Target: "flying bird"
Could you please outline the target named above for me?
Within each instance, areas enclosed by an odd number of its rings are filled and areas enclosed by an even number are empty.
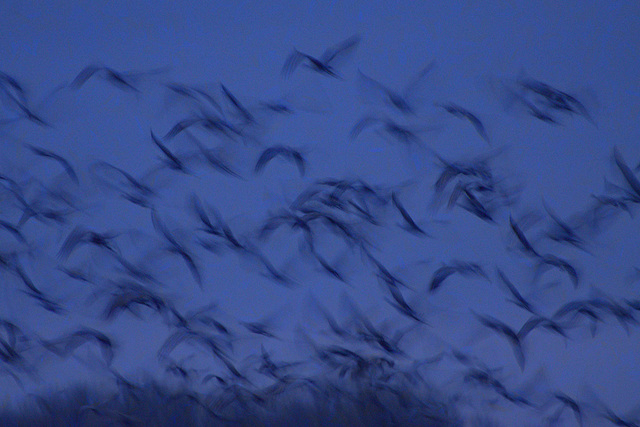
[[[262,153],[257,161],[254,169],[256,173],[260,173],[271,160],[276,157],[282,157],[287,160],[295,163],[301,176],[305,176],[306,161],[299,151],[287,146],[279,145],[265,149]]]
[[[451,264],[442,266],[435,271],[430,282],[429,288],[429,292],[433,293],[438,289],[447,278],[456,273],[460,274],[466,277],[471,275],[487,277],[480,265],[473,263],[454,261]]]
[[[383,101],[391,106],[403,114],[415,114],[415,107],[412,98],[417,95],[419,85],[427,74],[436,66],[435,61],[432,61],[417,74],[405,87],[401,93],[393,90],[366,75],[359,70],[359,80],[361,92],[365,95],[373,94],[374,97],[377,94],[382,95]]]
[[[584,105],[573,96],[567,93],[554,88],[547,84],[537,80],[529,78],[524,78],[519,81],[520,86],[526,90],[540,96],[544,101],[545,106],[551,109],[571,113],[576,113],[583,116],[584,118],[593,123],[593,120]]]
[[[0,228],[4,229],[14,236],[15,239],[25,244],[27,244],[27,240],[25,238],[23,234],[17,226],[15,226],[7,221],[1,220],[0,218]]]
[[[338,61],[352,51],[358,44],[360,40],[360,36],[354,35],[337,45],[329,48],[318,58],[312,56],[301,52],[296,49],[289,55],[282,69],[282,73],[283,77],[288,78],[303,61],[307,60],[307,66],[318,73],[327,75],[336,78],[340,78],[332,64]]]
[[[392,192],[392,200],[394,205],[398,210],[401,214],[406,223],[408,231],[427,236],[424,230],[419,227],[411,217],[399,200],[395,192]]]
[[[555,226],[551,230],[547,232],[547,236],[551,239],[557,242],[564,242],[582,250],[584,250],[585,241],[578,234],[576,231],[577,227],[573,227],[559,217],[547,204],[543,199],[543,205],[548,214],[553,221]]]
[[[196,264],[193,256],[184,246],[179,243],[160,219],[156,211],[152,209],[151,212],[152,220],[154,227],[164,238],[169,244],[166,250],[181,257],[189,269],[193,277],[202,289],[202,279],[199,267]]]
[[[111,338],[99,331],[89,328],[82,328],[77,331],[54,340],[42,340],[42,345],[48,350],[62,357],[67,357],[80,346],[87,342],[94,342],[98,344],[101,350],[104,361],[110,366],[114,356],[115,345]]]
[[[506,324],[490,316],[480,315],[472,311],[473,313],[480,322],[486,327],[507,339],[512,348],[517,362],[521,369],[524,370],[525,364],[525,357],[522,342],[522,337]]]
[[[160,314],[171,311],[176,313],[169,303],[159,296],[156,295],[146,288],[135,283],[126,282],[119,286],[118,292],[114,292],[110,301],[104,311],[103,316],[105,320],[111,320],[117,315],[124,310],[128,310],[135,315],[138,316],[135,310],[135,306],[139,305],[148,307],[153,309]]]
[[[312,250],[313,255],[327,273],[338,280],[346,284],[347,283],[342,273],[341,273],[333,266],[327,261],[316,251]]]
[[[625,179],[635,194],[631,197],[633,197],[635,203],[640,203],[640,181],[635,175],[623,158],[620,152],[615,145],[613,150],[615,162],[622,173]]]
[[[579,284],[579,277],[578,272],[575,267],[565,260],[561,258],[551,254],[547,254],[539,257],[539,263],[536,270],[536,275],[540,274],[541,271],[544,267],[549,266],[557,268],[564,272],[568,275],[572,282],[575,288],[577,288]]]
[[[394,300],[394,301],[389,303],[400,313],[406,317],[425,325],[428,325],[408,303],[407,303],[399,289],[395,284],[390,284],[387,286]]]
[[[140,91],[135,84],[140,78],[146,75],[157,74],[166,71],[166,69],[158,69],[145,72],[120,72],[106,66],[100,65],[89,65],[80,71],[69,86],[75,89],[80,89],[89,79],[95,75],[115,86],[126,91],[131,91],[140,93]]]
[[[439,106],[445,109],[449,113],[457,117],[468,120],[472,124],[476,131],[486,142],[490,144],[490,141],[485,128],[483,124],[479,118],[468,110],[458,105],[451,103],[444,104],[439,104]]]
[[[122,233],[101,233],[89,230],[87,230],[80,226],[76,226],[67,237],[63,243],[58,253],[58,258],[65,259],[65,261],[79,244],[91,244],[105,249],[113,253],[118,253],[118,249],[110,242]]]
[[[217,154],[215,149],[210,149],[206,147],[190,132],[185,132],[189,137],[198,147],[202,155],[209,165],[214,169],[222,173],[238,178],[242,179],[242,177],[236,172]]]
[[[114,188],[121,193],[121,197],[141,207],[151,207],[153,203],[151,199],[157,195],[156,191],[152,185],[148,184],[150,174],[147,174],[141,178],[136,178],[124,170],[104,161],[100,161],[90,166],[92,173],[101,181],[105,182],[107,186]],[[119,177],[111,176],[108,171],[115,171]]]
[[[223,92],[226,97],[240,114],[243,118],[246,123],[255,123],[255,118],[225,86],[221,83],[221,88]]]
[[[52,159],[56,161],[62,165],[66,172],[73,181],[77,184],[79,184],[78,177],[74,169],[68,161],[61,156],[57,154],[52,151],[48,150],[28,144],[28,146],[34,154],[43,157]]]
[[[529,241],[520,227],[510,214],[509,220],[510,222],[510,227],[523,247],[524,251],[529,254],[537,258],[541,255],[535,250]]]
[[[223,342],[217,337],[201,331],[197,331],[180,328],[180,329],[167,338],[157,353],[158,359],[161,361],[166,360],[174,349],[183,342],[188,341],[199,345],[210,351],[212,355],[218,359],[226,359],[227,357],[225,350],[223,348]]]
[[[491,223],[495,222],[489,208],[478,198],[478,192],[473,184],[467,183],[462,183],[458,182],[451,194],[448,203],[448,207],[450,208],[456,204],[484,221]],[[462,195],[464,197],[459,201],[459,200]]]
[[[24,117],[37,124],[44,127],[51,127],[51,125],[34,112],[28,105],[27,93],[23,85],[18,82],[15,78],[5,73],[0,71],[0,101],[4,101],[2,98],[9,100],[3,103],[8,106],[15,106]],[[16,121],[21,119],[10,119],[0,121],[0,124]]]
[[[18,82],[18,80],[6,73],[0,71],[0,88],[7,94],[15,93],[17,97],[19,97],[21,102],[25,103],[27,102],[26,91],[23,85]]]
[[[191,207],[205,227],[199,229],[205,232],[212,235],[223,236],[224,234],[222,230],[219,226],[213,224],[211,220],[207,214],[198,196],[194,193],[191,197],[189,206]]]
[[[508,391],[506,387],[498,380],[495,377],[491,371],[487,369],[480,369],[475,367],[470,369],[464,377],[464,383],[472,382],[491,389],[510,402],[521,405],[532,406],[532,404],[525,398],[517,394]]]
[[[222,117],[221,117],[210,112],[206,112],[201,110],[199,114],[195,113],[188,117],[179,121],[168,131],[164,137],[164,139],[170,139],[193,126],[197,125],[210,133],[219,134],[232,138],[234,136],[243,136],[242,130]]]
[[[439,126],[425,126],[419,127],[400,124],[393,120],[386,117],[379,117],[372,115],[364,117],[354,125],[349,136],[352,140],[356,139],[365,129],[376,125],[380,125],[376,132],[382,132],[407,145],[412,144],[421,144],[422,142],[418,133],[439,130]]]
[[[150,133],[152,140],[157,147],[162,151],[166,158],[165,164],[171,169],[182,172],[188,174],[187,168],[183,161],[175,155],[164,145],[160,141],[155,135],[152,130]]]
[[[204,90],[193,86],[172,82],[164,85],[172,92],[187,99],[195,100],[198,105],[202,106],[202,99],[219,113],[223,115],[223,110],[213,96],[208,93]]]
[[[555,392],[551,398],[554,402],[558,402],[561,406],[557,410],[549,419],[551,423],[556,424],[558,420],[566,408],[569,408],[573,413],[579,426],[582,427],[583,425],[583,414],[582,405],[577,402],[577,401],[564,393],[560,392]]]
[[[496,271],[500,280],[505,286],[514,299],[508,301],[513,303],[519,307],[533,314],[537,314],[534,309],[530,302],[523,297],[515,286],[505,274],[503,271],[496,267]]]

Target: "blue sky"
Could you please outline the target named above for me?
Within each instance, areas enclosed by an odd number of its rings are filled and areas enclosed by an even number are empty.
[[[403,344],[414,359],[428,358],[455,345],[497,369],[510,389],[538,383],[537,393],[557,389],[588,402],[592,393],[621,414],[636,406],[640,388],[637,360],[640,343],[636,326],[627,331],[609,317],[593,339],[585,326],[572,330],[568,341],[540,329],[527,336],[526,368],[521,371],[507,342],[484,328],[471,311],[495,317],[518,329],[530,315],[507,302],[494,270],[498,266],[546,316],[568,301],[593,297],[595,288],[617,301],[638,298],[639,237],[637,216],[617,211],[602,229],[583,232],[590,254],[543,238],[549,219],[544,202],[561,218],[579,218],[607,188],[604,180],[628,188],[612,154],[615,145],[632,169],[640,162],[640,48],[640,6],[635,2],[446,2],[274,2],[175,3],[171,2],[46,2],[4,2],[0,9],[2,70],[25,86],[30,107],[53,125],[47,128],[21,118],[6,97],[1,99],[0,172],[23,184],[27,197],[36,200],[41,183],[70,192],[79,209],[63,227],[31,220],[21,228],[30,245],[30,251],[8,233],[0,230],[3,251],[21,250],[20,262],[36,284],[69,310],[64,317],[47,312],[25,295],[17,275],[2,270],[2,316],[16,323],[32,338],[52,339],[83,325],[107,332],[120,343],[112,366],[133,376],[144,370],[164,375],[155,354],[171,331],[158,316],[142,309],[142,320],[126,313],[109,323],[99,318],[108,299],[95,291],[110,292],[109,281],[120,277],[112,257],[90,247],[75,250],[64,265],[89,270],[98,284],[75,283],[57,269],[59,248],[75,226],[126,232],[116,239],[121,252],[162,275],[162,292],[184,311],[215,302],[218,314],[240,337],[233,352],[236,362],[259,352],[261,343],[285,360],[309,359],[310,350],[295,333],[300,327],[319,340],[327,327],[309,301],[315,297],[339,319],[349,319],[344,294],[357,303],[376,325],[392,330],[413,324],[386,302],[392,298],[367,259],[325,228],[318,238],[318,250],[345,273],[348,285],[329,277],[300,249],[300,233],[281,229],[262,242],[255,235],[270,213],[285,207],[320,178],[358,178],[394,192],[414,218],[432,237],[420,237],[401,229],[402,219],[391,203],[378,212],[383,227],[360,225],[376,258],[411,287],[401,291],[409,304],[432,325],[413,330]],[[201,290],[182,261],[157,250],[163,244],[152,224],[150,211],[123,200],[109,183],[122,177],[94,166],[102,160],[140,177],[157,166],[160,153],[149,132],[162,136],[194,109],[194,104],[169,92],[167,83],[191,84],[210,93],[231,117],[233,110],[221,91],[221,83],[256,114],[259,122],[234,140],[195,130],[193,135],[231,165],[244,179],[224,175],[194,161],[191,176],[164,169],[147,175],[160,192],[154,206],[161,220],[194,252],[204,280]],[[433,205],[433,187],[441,170],[435,153],[448,161],[466,161],[493,153],[491,166],[505,193],[518,195],[508,207],[496,202],[494,223],[483,221],[459,206]],[[256,244],[272,263],[297,282],[292,289],[273,283],[258,263],[227,250],[215,256],[196,244],[197,219],[186,208],[193,192],[220,212],[235,234]],[[591,121],[580,115],[556,114],[559,124],[548,124],[529,115],[521,102],[510,100],[505,90],[525,78],[535,79],[574,96],[587,108]],[[93,348],[78,350],[77,359],[61,359],[34,344],[27,356],[37,362],[39,382],[25,379],[27,390],[108,375],[100,362],[91,362]],[[314,56],[354,35],[361,37],[357,47],[336,66],[342,79],[331,78],[301,66],[286,80],[280,71],[294,48]],[[540,250],[571,261],[580,274],[578,289],[557,269],[535,276],[535,262],[523,255],[508,223],[511,215]],[[404,116],[391,110],[374,91],[364,91],[361,73],[399,92],[429,64],[435,65],[414,89],[417,114]],[[139,92],[122,90],[95,75],[77,90],[67,87],[84,67],[99,63],[121,72],[152,72],[135,80]],[[353,139],[348,135],[362,117],[386,117],[420,130],[418,143],[406,146],[373,125]],[[437,292],[428,293],[429,280],[438,267],[453,260],[479,263],[490,278],[451,276]],[[282,144],[301,150],[309,164],[302,178],[293,164],[274,158],[259,175],[252,170],[263,149]],[[461,386],[461,367],[447,361],[424,374],[451,393]],[[80,177],[77,187],[54,161],[33,155],[26,143],[53,151],[69,160]],[[455,103],[476,114],[486,128],[490,144],[481,138],[470,123],[444,111],[440,103]],[[239,322],[272,319],[280,340],[249,335]],[[0,218],[16,225],[22,213],[8,190],[2,189]],[[172,150],[193,158],[198,149],[185,133],[165,143]],[[221,370],[185,344],[173,357],[199,355],[186,361],[201,370]],[[284,102],[295,112],[289,115],[270,113],[258,106],[269,99]],[[24,393],[9,376],[0,377],[1,388],[15,395]],[[526,410],[506,405],[505,422]]]

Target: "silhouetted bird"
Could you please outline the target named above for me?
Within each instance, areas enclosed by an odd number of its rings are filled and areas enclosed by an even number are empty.
[[[340,78],[335,69],[332,63],[338,62],[340,58],[345,56],[353,50],[360,41],[360,37],[356,35],[351,37],[337,45],[327,49],[320,58],[316,58],[310,55],[301,52],[296,49],[289,55],[282,69],[282,75],[287,78],[293,73],[300,63],[306,60],[309,67],[316,72],[338,78]]]
[[[301,176],[305,176],[306,161],[299,151],[287,146],[278,145],[265,149],[262,153],[257,161],[254,169],[256,173],[260,173],[271,160],[276,157],[282,157],[287,160],[291,161],[295,163]]]
[[[419,94],[419,86],[422,82],[427,74],[436,66],[435,61],[432,61],[417,74],[404,88],[401,93],[394,91],[370,77],[359,71],[359,87],[365,97],[371,97],[382,96],[383,101],[404,114],[415,114],[415,99]]]

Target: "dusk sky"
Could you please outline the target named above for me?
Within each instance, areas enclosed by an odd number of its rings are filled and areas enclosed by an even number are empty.
[[[0,360],[0,398],[14,401],[79,382],[114,384],[112,371],[141,380],[146,373],[179,385],[179,380],[164,369],[171,360],[195,371],[192,386],[202,391],[206,374],[229,376],[228,369],[199,346],[183,342],[160,358],[159,351],[178,327],[167,324],[172,315],[143,307],[106,316],[121,284],[135,282],[183,314],[214,304],[209,313],[231,332],[230,359],[249,373],[263,346],[276,360],[305,362],[298,370],[310,376],[324,372],[311,343],[336,344],[318,302],[345,328],[356,327],[362,314],[385,335],[405,330],[395,362],[400,370],[443,354],[443,360],[418,367],[420,374],[445,396],[458,396],[463,414],[486,413],[499,425],[547,424],[559,404],[548,396],[561,392],[584,404],[584,425],[602,425],[605,406],[622,418],[640,424],[640,311],[640,222],[638,218],[640,142],[640,2],[428,2],[337,1],[127,2],[4,1],[0,6],[0,256],[0,318],[21,328],[23,366]],[[451,356],[455,350],[476,358],[510,391],[536,402],[536,408],[507,401],[490,389],[464,382],[470,368]],[[113,360],[108,362],[95,343],[82,344],[66,358],[52,352],[53,342],[83,327],[104,332],[115,343]],[[491,329],[488,319],[498,320],[517,332],[532,318],[542,323],[522,337],[523,361],[507,338]],[[314,237],[312,249],[302,228],[285,223],[261,233],[269,219],[284,212],[306,214]],[[599,317],[594,335],[586,315],[557,315],[570,301],[587,301]],[[225,224],[238,241],[206,232],[193,206],[196,197],[216,227]],[[145,207],[122,196],[135,191],[127,174],[154,189]],[[109,249],[74,239],[84,230],[110,234]],[[573,243],[551,238],[559,227],[551,215],[571,226],[578,236]],[[351,180],[352,189],[333,193],[345,203],[329,206],[332,188],[323,180]],[[533,307],[530,312],[514,303],[500,271]],[[146,270],[155,280],[134,279],[121,260]],[[184,170],[171,169],[154,138],[184,165]],[[447,163],[461,168],[441,188],[436,185]],[[458,269],[433,290],[434,275],[447,265]],[[264,322],[274,337],[252,333],[246,322]],[[364,343],[340,344],[367,354],[385,354]],[[578,425],[568,408],[556,421],[560,425]],[[172,247],[167,235],[192,257],[193,268]],[[311,59],[328,60],[330,73],[314,70]],[[216,117],[217,129],[186,119]],[[406,110],[389,101],[391,92],[404,96]],[[64,213],[60,223],[44,215],[48,208]],[[618,321],[614,308],[625,308],[632,319]],[[550,330],[550,318],[562,324],[564,336]],[[46,309],[38,297],[60,305],[60,311]],[[399,297],[419,319],[400,312]],[[58,155],[73,168],[67,170],[46,152]],[[38,213],[26,219],[23,199]],[[255,385],[269,379],[251,372]],[[3,342],[10,341],[8,329],[0,331]],[[268,159],[271,148],[287,148]],[[70,278],[71,270],[86,280]]]

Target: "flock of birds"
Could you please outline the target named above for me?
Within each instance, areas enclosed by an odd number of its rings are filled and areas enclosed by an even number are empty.
[[[309,182],[309,154],[294,145],[264,145],[259,136],[266,126],[265,117],[292,121],[301,111],[286,101],[266,101],[250,106],[222,83],[218,92],[192,85],[166,81],[159,83],[167,96],[190,113],[175,119],[168,131],[148,130],[148,146],[155,146],[161,160],[142,175],[103,160],[95,161],[84,171],[54,150],[23,141],[31,158],[11,159],[16,162],[46,161],[61,171],[48,181],[33,175],[17,176],[10,170],[0,171],[0,271],[3,287],[21,290],[32,302],[29,310],[41,309],[64,318],[70,311],[54,287],[42,286],[25,264],[36,257],[49,257],[68,282],[84,284],[91,292],[87,305],[103,304],[96,321],[111,322],[125,315],[147,320],[155,312],[171,331],[156,353],[160,365],[187,384],[210,384],[232,391],[232,400],[261,405],[284,389],[303,385],[318,395],[320,379],[304,372],[311,365],[320,367],[323,376],[360,382],[378,391],[403,396],[397,378],[408,378],[413,387],[443,362],[454,366],[465,387],[475,387],[486,400],[533,411],[547,423],[564,422],[582,425],[588,416],[620,426],[640,426],[638,416],[615,413],[594,395],[586,400],[557,389],[531,395],[516,391],[501,380],[500,367],[491,366],[472,353],[449,344],[436,354],[418,356],[407,348],[407,336],[436,328],[414,297],[418,285],[409,282],[382,260],[386,249],[374,236],[395,223],[414,239],[437,240],[437,230],[407,203],[407,189],[424,178],[388,185],[373,184],[361,178],[320,177]],[[415,98],[437,64],[433,62],[424,67],[402,91],[395,91],[359,70],[356,79],[360,93],[380,108],[353,124],[346,141],[381,138],[398,146],[427,152],[438,168],[428,208],[436,212],[445,206],[509,234],[534,276],[528,292],[500,266],[451,258],[432,270],[420,298],[429,299],[460,282],[475,280],[493,283],[527,320],[516,328],[491,314],[469,310],[477,326],[507,342],[522,373],[528,365],[527,343],[535,330],[569,340],[584,328],[595,338],[601,326],[614,318],[628,332],[639,323],[640,299],[619,299],[593,288],[590,298],[565,301],[552,310],[529,295],[545,291],[541,278],[548,271],[577,290],[586,285],[580,270],[564,253],[574,251],[590,254],[593,247],[589,240],[623,213],[632,214],[640,199],[640,179],[617,147],[611,155],[622,180],[617,184],[607,181],[606,192],[594,194],[587,208],[564,220],[549,206],[528,215],[517,214],[518,188],[493,168],[503,151],[497,148],[479,114],[453,102],[433,100],[432,108],[472,129],[488,151],[472,160],[448,160],[425,142],[424,134],[440,131],[443,125],[414,125],[425,105]],[[308,310],[320,314],[327,328],[320,339],[300,325],[296,332],[298,346],[310,349],[310,360],[278,361],[272,353],[282,338],[273,321],[222,320],[212,284],[214,280],[203,272],[203,259],[226,259],[234,253],[264,279],[294,291],[305,286],[304,280],[273,261],[266,247],[275,234],[300,250],[294,263],[317,269],[331,286],[344,286],[345,321],[312,297]],[[277,161],[289,162],[308,185],[291,201],[270,212],[259,225],[239,227],[197,192],[185,194],[187,222],[174,228],[161,209],[162,179],[177,181],[208,170],[224,179],[246,181],[276,166]],[[44,337],[21,328],[22,318],[0,318],[0,374],[21,385],[25,375],[37,376],[37,355],[43,352],[66,358],[76,354],[83,345],[99,347],[103,367],[122,383],[134,388],[113,366],[118,354],[118,340],[97,328],[82,326],[64,335]],[[545,125],[556,126],[573,117],[596,124],[589,111],[577,97],[528,76],[498,84],[503,102]],[[86,216],[86,173],[96,189],[117,196],[147,215],[156,235],[143,232],[143,228],[108,231],[82,224],[79,218]],[[294,49],[281,69],[283,80],[306,69],[322,76],[327,84],[346,84],[339,66],[356,50],[361,38],[353,36],[316,57]],[[59,86],[55,93],[79,93],[88,82],[99,79],[119,91],[143,95],[142,83],[158,79],[166,70],[137,73],[121,72],[99,64],[84,68],[71,83]],[[34,107],[22,82],[8,74],[0,73],[0,101],[11,114],[0,121],[0,128],[28,122],[45,130],[56,127]],[[345,260],[352,260],[355,271],[370,272],[379,280],[386,304],[393,309],[403,326],[390,333],[388,320],[372,317],[347,295],[350,288],[373,285],[354,282]],[[182,264],[202,294],[214,300],[188,311],[168,295],[166,271],[152,262]],[[211,355],[215,367],[205,375],[174,356],[178,351]],[[233,347],[248,336],[261,338],[251,357],[240,360]],[[255,158],[248,168],[225,155],[224,146],[240,147]],[[48,233],[61,237],[53,250],[35,243],[36,237]],[[226,420],[221,402],[205,404],[213,419]],[[136,259],[122,248],[126,236],[137,249],[146,253]],[[195,147],[189,154],[178,153],[176,143]],[[350,256],[335,258],[335,247],[343,247]],[[84,409],[112,417],[98,405]],[[95,268],[97,258],[105,261],[103,272]],[[346,387],[327,394],[349,395]],[[532,224],[543,224],[538,234],[531,231]],[[427,408],[413,408],[428,418]],[[425,425],[439,420],[424,418]]]

